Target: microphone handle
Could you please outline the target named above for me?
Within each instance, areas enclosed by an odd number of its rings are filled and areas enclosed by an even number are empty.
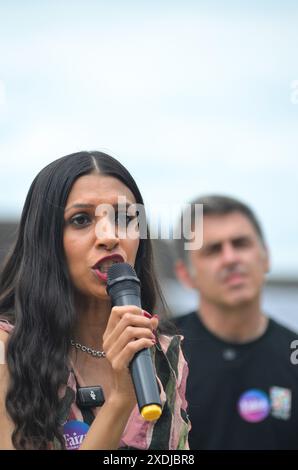
[[[158,419],[161,414],[161,404],[159,391],[153,366],[150,350],[147,348],[136,353],[129,366],[131,373],[139,409],[144,419],[151,421],[152,420]],[[135,294],[135,289],[127,288],[118,293],[114,303],[115,306],[134,305],[141,307],[140,297]]]

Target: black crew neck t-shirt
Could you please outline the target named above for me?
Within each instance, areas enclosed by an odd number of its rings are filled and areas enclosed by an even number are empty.
[[[291,364],[291,341],[298,339],[298,335],[270,318],[266,330],[262,336],[255,340],[247,343],[232,343],[224,341],[212,334],[202,323],[197,313],[192,313],[175,319],[176,328],[184,337],[183,350],[189,365],[189,375],[187,386],[188,413],[193,426],[189,438],[190,448],[202,450],[298,449],[298,365]]]

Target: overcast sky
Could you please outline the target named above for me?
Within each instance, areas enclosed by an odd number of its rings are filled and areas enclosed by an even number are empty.
[[[298,2],[294,0],[214,1],[126,1],[106,0],[56,1],[0,0],[0,218],[19,217],[30,184],[38,171],[49,162],[73,151],[97,149],[110,153],[128,167],[138,183],[147,203],[178,204],[203,193],[216,192],[238,197],[249,203],[261,219],[272,254],[272,274],[298,274],[298,59]]]

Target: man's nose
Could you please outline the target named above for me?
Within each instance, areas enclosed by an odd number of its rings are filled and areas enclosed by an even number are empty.
[[[224,243],[222,247],[222,259],[225,265],[226,264],[230,264],[234,263],[238,261],[238,253],[234,246],[233,247],[232,243],[226,242],[228,243]]]

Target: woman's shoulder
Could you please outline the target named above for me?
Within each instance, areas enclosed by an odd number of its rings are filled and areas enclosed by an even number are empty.
[[[157,355],[156,359],[158,364],[158,369],[164,370],[164,366],[169,367],[172,372],[174,372],[175,377],[181,379],[182,376],[185,375],[185,369],[187,368],[187,364],[182,351],[181,344],[183,336],[175,334],[173,335],[160,334],[158,337],[158,342],[156,346],[161,355]],[[162,359],[163,356],[165,360]]]
[[[7,343],[9,339],[9,334],[13,327],[10,323],[0,318],[0,450],[11,450],[14,448],[11,441],[11,436],[14,429],[14,425],[6,410],[5,403],[6,398],[9,385],[9,374],[8,367],[6,361],[6,349]]]
[[[6,349],[10,334],[11,333],[13,329],[13,325],[7,320],[2,318],[0,318],[0,364],[1,364],[5,363],[4,358],[4,357],[6,353]]]
[[[9,321],[5,319],[0,317],[0,339],[3,335],[3,337],[7,336],[7,332],[9,335],[12,331],[14,327]]]
[[[181,343],[183,340],[183,336],[178,334],[159,334],[158,337],[158,341],[164,353],[166,354],[174,350],[177,354],[179,352],[181,347]]]
[[[0,364],[5,364],[5,357],[7,344],[9,339],[10,333],[12,331],[13,327],[8,321],[0,318]]]

